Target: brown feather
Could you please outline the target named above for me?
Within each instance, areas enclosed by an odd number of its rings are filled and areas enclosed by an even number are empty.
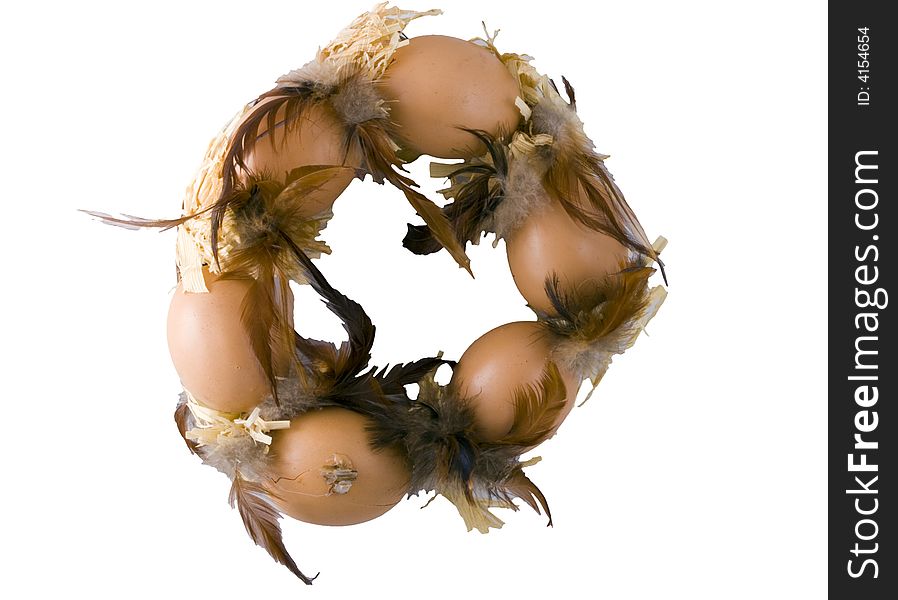
[[[266,240],[250,239],[248,245],[235,249],[233,262],[229,261],[226,271],[222,273],[222,279],[251,281],[250,287],[241,305],[241,322],[249,338],[254,353],[269,382],[270,389],[277,403],[277,386],[273,367],[272,344],[272,330],[277,320],[276,302],[274,297],[276,271],[274,250]],[[237,190],[232,196],[231,207],[234,211],[238,230],[246,223],[265,218],[265,198],[278,192],[278,183],[270,180],[254,181],[249,190]]]
[[[470,267],[470,261],[465,252],[464,247],[455,235],[453,227],[439,207],[420,193],[410,187],[402,187],[401,189],[417,213],[427,224],[434,237],[449,253],[457,263],[473,277],[473,273]]]
[[[305,251],[315,256],[330,252],[327,245],[316,238],[328,220],[326,215],[314,218],[300,216],[305,199],[337,175],[352,168],[315,165],[294,169],[287,178],[287,185],[273,179],[266,173],[251,176],[233,191],[229,204],[235,232],[223,271],[248,275],[254,274],[261,260],[271,261],[286,273],[298,274],[290,253],[283,251],[282,234],[290,238]]]
[[[273,282],[274,286],[271,296],[274,303],[275,313],[275,318],[270,335],[272,358],[276,374],[280,376],[289,376],[295,374],[303,375],[296,353],[295,342],[295,331],[292,321],[293,296],[289,286],[291,280],[277,269]]]
[[[553,523],[548,503],[546,498],[539,488],[526,476],[521,468],[517,467],[509,478],[503,483],[503,492],[510,496],[520,498],[536,512],[540,514],[540,505],[548,518],[547,526],[552,526]]]
[[[311,585],[316,576],[310,578],[302,573],[286,549],[283,540],[279,520],[281,515],[275,507],[268,491],[259,484],[243,479],[238,471],[235,475],[229,494],[229,502],[232,508],[236,505],[248,534],[255,543],[265,549],[275,561],[285,566],[304,583]]]
[[[557,334],[574,339],[586,341],[597,341],[632,323],[647,307],[649,301],[648,278],[656,271],[652,268],[640,266],[624,267],[618,272],[609,275],[598,285],[580,285],[566,292],[560,292],[557,275],[546,280],[546,292],[559,316],[540,315],[551,330]]]
[[[646,324],[654,315],[666,295],[662,287],[649,288],[648,280],[654,270],[639,260],[635,264],[608,275],[599,283],[582,284],[563,292],[559,290],[557,277],[546,278],[546,291],[557,314],[553,315],[542,313],[537,315],[557,337],[552,357],[566,371],[592,380],[594,390],[611,364],[614,355],[621,354],[631,347]]]
[[[314,239],[324,220],[303,218],[298,214],[306,197],[317,190],[337,174],[351,168],[314,165],[294,169],[288,175],[286,185],[262,175],[254,175],[234,190],[230,207],[239,244],[229,249],[223,278],[252,279],[253,285],[244,302],[242,320],[256,355],[271,385],[272,393],[277,403],[277,388],[274,367],[275,363],[286,367],[288,373],[296,373],[303,379],[305,374],[299,367],[295,351],[295,335],[290,318],[289,280],[305,281],[308,270],[306,252],[330,252],[325,244]],[[296,252],[303,256],[300,261]]]
[[[79,212],[83,212],[99,220],[105,224],[116,226],[126,229],[135,230],[145,228],[157,228],[163,231],[179,226],[183,223],[211,210],[211,206],[196,213],[185,215],[179,218],[173,219],[151,219],[129,215],[114,216],[103,212],[79,209]]]
[[[558,416],[564,407],[567,393],[564,382],[557,366],[549,361],[537,385],[519,386],[514,392],[513,399],[515,414],[511,430],[497,443],[527,447],[538,445],[551,434]]]
[[[640,224],[607,170],[602,160],[594,151],[581,151],[573,155],[559,153],[555,161],[545,175],[546,189],[558,199],[569,215],[589,228],[605,233],[624,245],[654,260],[656,256]]]
[[[182,438],[183,438],[188,449],[192,454],[196,454],[196,450],[198,445],[195,441],[191,440],[186,437],[187,429],[187,421],[189,414],[189,410],[187,404],[184,402],[179,402],[174,413],[174,418],[180,434]]]
[[[473,276],[470,267],[470,261],[465,252],[463,244],[459,242],[452,225],[438,206],[414,188],[418,186],[411,178],[401,174],[396,169],[404,170],[395,153],[393,143],[383,123],[373,120],[354,125],[349,135],[357,140],[365,160],[365,170],[371,173],[374,180],[380,184],[385,180],[395,187],[402,191],[414,209],[422,218],[428,226],[433,236],[450,254],[456,262]]]
[[[291,207],[294,212],[300,208],[306,197],[317,191],[337,175],[352,172],[358,177],[364,177],[364,171],[353,167],[345,166],[319,165],[305,165],[292,169],[287,175],[285,187],[275,199],[273,204],[281,209]],[[290,223],[290,215],[280,220],[285,224]]]
[[[257,279],[253,279],[250,288],[241,305],[241,322],[250,339],[252,349],[262,368],[268,380],[271,392],[276,403],[278,402],[272,347],[272,331],[279,319],[276,315],[276,309],[277,305],[274,296],[274,281],[275,275],[271,266],[262,264]],[[279,329],[283,327],[282,323],[277,323]],[[227,274],[224,278],[231,278]]]
[[[132,215],[124,215],[116,216],[98,211],[78,209],[108,225],[113,225],[127,229],[157,228],[164,231],[211,212],[212,238],[212,252],[216,265],[220,270],[219,255],[219,233],[228,210],[241,198],[234,191],[240,187],[241,178],[238,173],[238,167],[249,173],[244,159],[254,147],[256,142],[275,128],[282,125],[289,129],[312,104],[311,99],[290,96],[278,97],[273,94],[282,88],[275,88],[256,99],[257,104],[263,98],[273,97],[274,101],[266,103],[250,114],[237,129],[230,141],[229,149],[222,172],[223,188],[220,196],[211,204],[196,212],[173,219],[149,219]],[[286,116],[282,122],[276,122],[277,112],[282,106],[286,106]],[[262,121],[267,119],[267,128],[259,135],[258,128]],[[324,170],[324,166],[316,165],[303,168]],[[277,136],[269,135],[272,147]],[[281,139],[282,147],[287,138],[285,134]],[[311,193],[315,189],[308,189],[306,193]],[[309,174],[303,171],[298,176]],[[263,176],[257,174],[257,179]]]
[[[551,160],[543,181],[547,191],[559,200],[567,213],[575,220],[592,229],[605,233],[627,247],[657,262],[664,275],[663,265],[638,220],[604,164],[605,156],[597,153],[591,141],[584,133],[581,121],[576,116],[576,98],[573,87],[567,79],[563,78],[564,86],[569,99],[567,103],[557,93],[558,101],[543,99],[534,108],[534,124],[536,133],[548,133],[556,140],[549,151]],[[553,81],[552,86],[558,92]]]

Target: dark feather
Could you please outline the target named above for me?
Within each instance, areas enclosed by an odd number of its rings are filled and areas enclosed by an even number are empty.
[[[505,145],[485,131],[462,128],[475,136],[486,146],[490,160],[486,161],[480,158],[470,159],[448,175],[452,185],[449,195],[455,200],[443,207],[442,212],[451,224],[456,238],[463,248],[466,242],[476,243],[487,228],[490,219],[495,211],[504,200],[504,183],[508,173],[508,157]],[[440,245],[427,225],[417,226],[409,224],[409,230],[403,242],[404,247],[417,254],[429,254],[439,249]]]
[[[410,493],[416,493],[421,490],[439,490],[449,485],[452,478],[461,474],[452,468],[471,461],[465,457],[456,458],[460,438],[474,439],[474,413],[467,401],[456,398],[448,393],[447,388],[436,383],[434,379],[435,368],[418,380],[419,390],[417,399],[410,403],[410,408],[402,418],[400,436],[410,463],[411,472]],[[389,423],[385,423],[384,431],[388,431]]]
[[[306,275],[311,286],[321,296],[328,309],[340,319],[348,335],[348,341],[341,344],[334,357],[333,372],[336,386],[362,371],[369,362],[375,334],[375,328],[368,315],[360,305],[333,288],[304,252],[288,236],[282,236],[282,240]],[[321,356],[321,346],[308,345],[305,349],[314,355]],[[297,337],[297,344],[302,345],[305,338]]]
[[[279,520],[281,515],[275,507],[269,493],[259,484],[243,479],[238,471],[235,476],[230,490],[229,501],[232,508],[236,505],[248,534],[255,543],[265,549],[275,561],[285,566],[307,585],[311,585],[316,576],[310,578],[302,573],[286,549],[283,540]]]
[[[568,97],[568,101],[571,108],[576,111],[576,99],[574,89],[566,77],[562,76],[563,85],[564,85],[566,93]]]
[[[442,364],[455,365],[454,361],[448,361],[438,357],[428,357],[413,362],[382,369],[375,367],[331,390],[326,395],[327,401],[362,414],[369,418],[368,430],[370,435],[369,442],[372,448],[377,450],[402,446],[409,429],[415,427],[415,423],[422,419],[427,420],[433,417],[429,414],[419,413],[417,402],[409,398],[405,386],[417,382],[430,372],[434,371]]]
[[[472,478],[480,448],[464,432],[460,432],[448,438],[448,452],[447,459],[449,472],[455,474],[463,484],[463,488],[470,501],[472,500],[471,493],[474,484]]]
[[[403,246],[414,254],[423,255],[432,254],[444,248],[433,236],[430,229],[426,224],[422,225],[416,225],[409,223],[407,226],[407,233],[402,242]]]
[[[372,369],[372,377],[378,384],[381,391],[387,395],[404,394],[404,385],[415,383],[445,363],[455,368],[456,362],[437,357],[427,357],[412,362],[396,364],[391,367],[385,367],[379,370]]]
[[[325,385],[319,387],[331,388],[335,379],[335,371],[337,360],[337,348],[333,343],[305,337],[295,331],[294,336],[294,345],[297,359],[305,372],[302,376],[306,374],[311,376],[314,382],[319,382]],[[318,389],[318,394],[324,393],[324,389]]]

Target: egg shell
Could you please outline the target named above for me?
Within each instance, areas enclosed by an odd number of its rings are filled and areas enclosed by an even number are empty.
[[[398,126],[397,135],[406,152],[444,158],[466,158],[483,154],[486,150],[480,140],[458,127],[485,130],[494,136],[516,130],[521,115],[514,102],[519,93],[518,84],[499,59],[489,50],[468,41],[446,36],[431,35],[412,38],[407,45],[398,49],[380,82],[382,96],[388,100],[391,120]]]
[[[305,413],[291,420],[291,428],[273,432],[273,441],[270,448],[271,472],[274,482],[269,485],[279,507],[286,514],[301,521],[323,525],[350,525],[370,520],[383,514],[398,503],[407,492],[410,476],[406,462],[399,452],[389,449],[376,452],[368,444],[369,435],[365,428],[371,421],[362,415],[342,408],[330,407]],[[354,469],[358,473],[345,493],[335,493],[324,475],[337,464]]]
[[[285,136],[284,126],[277,127],[273,136],[275,148],[271,145],[271,137],[265,128],[268,120],[263,120],[259,137],[245,159],[250,172],[256,173],[264,171],[271,173],[275,179],[284,182],[288,173],[295,168],[312,165],[340,165],[358,168],[361,164],[361,153],[355,143],[344,149],[345,128],[330,108],[325,105],[317,104],[304,111]],[[335,201],[356,176],[354,172],[348,171],[337,175],[321,187],[308,195],[297,213],[298,217],[310,217],[331,208]],[[282,122],[286,110],[282,107],[277,111],[277,121]]]
[[[552,349],[552,345],[543,326],[536,322],[512,322],[493,329],[476,340],[463,354],[454,370],[450,385],[462,398],[466,398],[475,412],[476,432],[482,441],[495,441],[501,439],[511,430],[515,418],[514,391],[520,387],[538,384],[546,368]],[[567,391],[566,403],[555,423],[556,430],[572,408],[581,381],[558,366]]]
[[[556,314],[545,290],[546,279],[554,273],[558,275],[559,289],[565,291],[587,283],[599,284],[609,273],[618,272],[629,254],[627,248],[610,236],[587,227],[571,218],[557,200],[551,199],[542,209],[535,211],[506,239],[507,258],[512,276],[519,291],[533,309],[550,314]]]
[[[184,387],[202,404],[219,411],[240,413],[250,411],[270,394],[270,385],[258,360],[253,352],[249,337],[241,324],[241,305],[251,285],[247,280],[224,280],[204,270],[204,277],[209,293],[186,293],[179,283],[170,305],[167,323],[167,338],[172,361]]]

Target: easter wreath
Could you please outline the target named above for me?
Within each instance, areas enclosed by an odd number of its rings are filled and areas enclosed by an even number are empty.
[[[551,518],[545,496],[523,472],[522,455],[552,435],[571,409],[581,382],[588,377],[596,387],[615,355],[628,349],[664,300],[665,288],[648,284],[666,240],[650,242],[582,127],[572,86],[563,78],[566,100],[553,81],[530,66],[531,56],[498,52],[494,35],[468,41],[442,36],[406,37],[402,30],[412,20],[441,11],[407,12],[383,3],[357,18],[309,63],[279,78],[275,87],[243,107],[210,144],[177,219],[155,220],[90,213],[116,226],[177,228],[178,285],[169,312],[169,345],[183,388],[174,417],[189,450],[232,480],[230,496],[253,540],[308,585],[314,578],[303,574],[282,543],[280,513],[308,522],[335,525],[358,523],[380,516],[405,497],[431,491],[453,502],[469,528],[484,532],[503,524],[490,508],[516,508],[515,497]],[[506,241],[512,275],[538,320],[505,324],[479,338],[456,363],[437,355],[383,369],[368,365],[376,329],[362,307],[332,287],[311,260],[331,250],[317,237],[330,218],[332,204],[353,179],[369,177],[400,189],[425,224],[409,226],[403,245],[418,255],[446,249],[460,266],[471,271],[464,247],[490,233]],[[290,281],[311,285],[343,324],[349,339],[339,345],[304,337],[294,329]],[[420,193],[402,165],[422,155],[463,160],[456,164],[431,163],[431,175],[449,179],[442,208]],[[435,370],[446,363],[454,370],[447,386],[435,382]],[[408,396],[407,384],[420,386],[416,398]]]

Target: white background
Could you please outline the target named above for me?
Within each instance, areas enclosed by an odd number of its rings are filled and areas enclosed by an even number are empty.
[[[422,512],[423,498],[413,498],[376,521],[344,529],[285,523],[287,544],[303,570],[322,575],[309,590],[252,544],[227,502],[228,480],[188,455],[170,418],[180,386],[168,357],[164,324],[174,280],[174,233],[130,232],[100,225],[74,209],[87,208],[152,217],[173,217],[208,141],[242,104],[271,86],[276,77],[306,62],[370,2],[31,3],[2,11],[3,117],[3,331],[3,588],[11,597],[380,598],[574,595],[607,598],[823,598],[825,591],[826,5],[814,2],[552,2],[442,2],[445,15],[415,21],[408,35],[439,33],[468,38],[500,27],[499,49],[532,54],[538,70],[573,81],[583,122],[650,236],[666,235],[670,296],[649,330],[613,367],[591,401],[574,411],[558,435],[538,450],[545,460],[528,471],[550,500],[555,527],[528,510],[502,515],[508,524],[487,536],[467,532],[453,508],[441,498]],[[399,246],[412,211],[397,190],[356,181],[339,201],[325,235],[335,252],[318,264],[334,284],[367,307],[378,328],[375,363],[411,360],[441,350],[455,358],[478,336],[503,322],[531,318],[507,271],[503,248],[485,244],[471,251],[476,281],[455,268],[446,254],[415,258]],[[341,330],[311,296],[302,293],[296,319],[303,333],[340,340]],[[440,186],[418,170],[418,180],[431,191]],[[439,5],[415,1],[399,6],[423,10]]]

